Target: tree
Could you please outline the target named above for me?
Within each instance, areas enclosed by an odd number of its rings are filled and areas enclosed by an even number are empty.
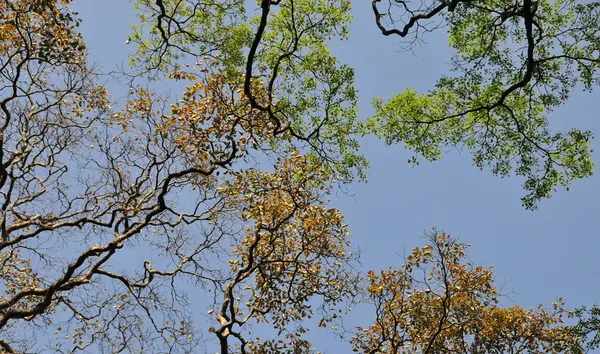
[[[566,327],[554,326],[563,322],[563,318],[567,314],[560,299],[549,312],[540,305],[536,310],[527,310],[517,306],[507,308],[499,306],[499,292],[494,285],[491,267],[475,266],[464,258],[467,246],[444,233],[432,232],[428,237],[428,245],[413,249],[402,268],[385,270],[378,275],[372,271],[368,273],[368,297],[375,308],[376,317],[372,325],[364,328],[360,327],[352,340],[354,351],[371,353],[578,353],[578,336]]]
[[[174,103],[133,82],[126,102],[112,102],[105,88],[97,83],[97,72],[86,63],[86,46],[76,29],[80,20],[68,9],[69,1],[5,1],[0,2],[2,33],[1,91],[2,125],[1,204],[2,208],[0,344],[5,352],[27,352],[48,349],[59,353],[99,349],[104,352],[133,351],[194,352],[209,332],[197,330],[188,310],[190,292],[213,293],[217,327],[214,331],[225,353],[236,345],[231,338],[237,338],[239,350],[283,351],[281,341],[261,341],[242,332],[247,321],[273,321],[276,329],[288,332],[290,351],[306,347],[301,328],[294,332],[286,326],[310,316],[317,297],[324,300],[319,312],[326,318],[331,308],[355,294],[351,264],[354,257],[346,253],[347,235],[340,214],[320,200],[335,179],[351,179],[354,169],[364,170],[365,160],[354,152],[356,143],[344,136],[356,123],[351,69],[339,66],[326,49],[323,36],[343,25],[344,14],[334,6],[323,8],[323,19],[297,26],[303,32],[292,37],[298,49],[280,54],[279,48],[249,53],[247,72],[220,46],[222,58],[199,59],[192,71],[173,66],[161,77],[187,83],[182,99]],[[274,172],[259,171],[251,165],[254,158],[280,159]],[[274,72],[268,80],[252,73],[254,56],[261,56],[260,68]],[[298,96],[275,95],[275,88],[284,90],[301,89]],[[305,56],[291,65],[285,59],[297,52]],[[124,269],[118,264],[127,257],[132,263]],[[290,76],[283,85],[277,75]]]
[[[512,173],[525,177],[524,187],[528,194],[521,199],[526,208],[533,209],[541,198],[548,198],[557,185],[569,187],[571,181],[592,175],[593,169],[589,141],[592,137],[591,132],[574,129],[567,132],[549,132],[548,115],[556,108],[564,104],[575,89],[592,90],[600,81],[598,70],[600,66],[600,2],[556,1],[462,1],[422,1],[418,7],[403,1],[386,1],[387,7],[381,5],[382,0],[372,0],[376,24],[384,35],[406,37],[409,45],[419,40],[422,34],[442,28],[447,28],[450,46],[454,51],[451,63],[452,74],[441,77],[434,89],[422,95],[409,88],[386,102],[380,99],[374,101],[376,115],[370,120],[371,130],[391,144],[403,143],[418,155],[429,161],[440,159],[444,146],[459,146],[473,151],[475,165],[480,168],[489,166],[494,174],[506,176]]]
[[[575,333],[581,337],[581,348],[582,352],[588,352],[598,348],[600,344],[600,308],[596,305],[589,308],[583,306],[573,311],[571,315],[579,321],[572,329]]]
[[[223,299],[216,316],[220,327],[215,330],[221,345],[221,353],[228,353],[228,337],[234,336],[240,343],[240,352],[271,353],[301,353],[310,349],[310,343],[303,339],[303,333],[309,328],[302,323],[312,318],[315,314],[310,300],[317,296],[322,298],[323,304],[320,309],[321,323],[331,321],[341,309],[336,311],[335,306],[340,302],[347,301],[358,294],[356,275],[352,268],[353,256],[347,250],[348,234],[341,215],[336,209],[328,208],[318,195],[327,191],[328,176],[322,167],[308,164],[301,155],[295,152],[289,160],[281,161],[275,173],[260,173],[256,171],[248,171],[237,175],[234,182],[225,186],[225,192],[232,197],[232,204],[243,207],[242,219],[254,221],[246,229],[245,235],[234,240],[234,257],[229,262],[233,274],[223,290]],[[244,327],[249,320],[270,323],[277,332],[277,339],[265,341],[248,341],[238,332],[234,331],[233,326]]]
[[[195,61],[204,57],[216,59],[212,66],[217,66],[228,75],[241,75],[240,88],[249,102],[251,108],[265,115],[274,128],[273,135],[291,139],[309,149],[330,168],[336,171],[336,178],[345,181],[353,180],[356,175],[364,179],[367,161],[358,151],[357,133],[363,130],[357,118],[357,100],[352,67],[340,64],[328,48],[327,40],[334,38],[343,39],[347,36],[347,28],[350,18],[350,1],[330,0],[261,1],[259,14],[249,19],[243,1],[224,0],[207,2],[168,0],[159,0],[155,2],[136,1],[140,21],[129,40],[139,48],[131,62],[140,73],[157,79],[166,73],[182,71],[182,58]],[[265,91],[262,99],[254,93],[253,82],[261,82]]]
[[[77,30],[80,20],[70,9],[68,0],[0,0],[0,202],[2,213],[0,224],[0,347],[7,353],[28,352],[197,352],[216,343],[222,353],[306,353],[312,351],[307,330],[334,323],[363,292],[360,272],[341,213],[329,205],[328,195],[344,183],[365,177],[368,162],[358,149],[358,136],[372,129],[381,135],[376,118],[366,124],[358,120],[352,68],[341,64],[329,51],[327,40],[346,37],[350,2],[343,0],[262,0],[257,16],[248,16],[244,1],[136,0],[139,19],[129,40],[138,47],[128,72],[128,97],[116,101],[99,81],[100,71],[88,63],[86,44]],[[560,314],[496,308],[483,300],[497,296],[487,272],[457,265],[456,270],[486,286],[481,298],[469,291],[452,293],[452,300],[474,296],[470,303],[486,315],[464,322],[471,334],[497,320],[504,329],[514,328],[501,316],[516,316],[535,330],[529,340],[537,344],[554,344],[558,352],[574,341],[559,323]],[[575,155],[586,154],[584,133],[578,144],[567,146],[574,153],[559,155],[567,168],[586,176],[592,163]],[[370,272],[367,297],[382,304],[378,286],[392,286],[404,273],[391,270],[384,284]],[[388,344],[376,327],[353,338],[355,349]],[[169,80],[181,85],[181,98],[172,101],[152,86]],[[440,307],[430,293],[417,306],[438,306],[439,311],[458,311],[447,302]],[[429,338],[432,345],[458,338],[445,332]],[[459,261],[462,255],[448,252],[438,259]],[[268,328],[260,339],[251,329],[261,325]],[[191,308],[209,307],[207,318]],[[585,5],[579,11],[593,20]],[[384,322],[391,312],[378,312]],[[427,337],[414,338],[417,346]],[[414,331],[406,326],[397,331]]]

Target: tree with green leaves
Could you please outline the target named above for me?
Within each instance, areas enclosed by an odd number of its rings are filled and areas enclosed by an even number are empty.
[[[533,210],[540,199],[548,198],[557,186],[568,187],[573,180],[589,176],[593,173],[590,145],[591,132],[574,129],[566,132],[551,132],[547,123],[552,111],[565,103],[573,91],[578,89],[591,90],[600,82],[600,5],[597,1],[581,2],[572,0],[558,1],[508,1],[502,0],[480,1],[426,1],[416,5],[406,1],[372,1],[376,24],[384,35],[404,37],[410,45],[426,32],[447,29],[449,46],[453,49],[451,73],[440,78],[433,89],[421,95],[409,87],[386,102],[380,99],[374,101],[376,113],[369,121],[369,129],[390,144],[403,143],[420,157],[430,161],[440,159],[444,146],[458,146],[472,151],[475,165],[481,168],[489,166],[494,174],[504,176],[514,174],[525,177],[523,206]]]
[[[575,310],[570,314],[577,320],[577,324],[572,329],[581,339],[581,352],[587,352],[600,348],[600,307],[595,305],[590,308],[584,306]]]

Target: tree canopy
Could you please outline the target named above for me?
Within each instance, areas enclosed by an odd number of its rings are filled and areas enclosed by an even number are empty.
[[[429,231],[425,246],[414,248],[402,264],[380,272],[364,270],[341,212],[330,204],[333,193],[367,177],[368,159],[360,150],[359,138],[373,134],[389,144],[402,143],[417,154],[412,161],[440,159],[443,146],[459,146],[472,150],[475,165],[504,177],[513,173],[525,177],[523,205],[530,210],[557,188],[593,174],[589,131],[550,132],[548,118],[577,89],[592,90],[600,81],[600,3],[571,1],[436,1],[419,3],[373,0],[374,23],[384,35],[418,41],[424,32],[447,29],[454,54],[450,73],[425,94],[406,87],[389,100],[374,99],[375,115],[360,119],[353,69],[335,57],[328,43],[348,38],[351,4],[349,0],[261,0],[256,4],[238,0],[135,0],[137,19],[127,40],[136,50],[125,70],[107,76],[116,82],[126,81],[127,97],[119,100],[106,88],[103,69],[92,65],[85,38],[77,31],[81,21],[70,0],[0,0],[0,347],[6,353],[57,352],[129,352],[312,353],[311,331],[342,338],[358,353],[579,353],[599,342],[589,334],[597,330],[597,309],[569,312],[560,298],[556,303],[530,310],[517,306],[505,307],[491,268],[472,264],[465,252],[468,246],[443,232]],[[344,327],[343,318],[354,305],[375,308],[372,317],[355,328]],[[176,100],[164,94],[159,87],[168,81],[181,88]],[[572,315],[583,319],[576,327],[563,322]],[[210,307],[203,317],[191,308]]]
[[[568,187],[573,180],[591,175],[593,171],[589,141],[592,137],[591,132],[574,129],[566,132],[551,132],[547,120],[554,109],[564,104],[575,89],[591,90],[599,83],[600,47],[600,3],[571,1],[441,1],[421,2],[418,6],[402,1],[390,1],[382,5],[380,0],[372,0],[377,25],[385,36],[399,36],[415,42],[423,32],[447,29],[449,45],[454,51],[449,74],[440,78],[434,89],[422,95],[409,88],[387,101],[375,100],[376,115],[370,120],[372,130],[389,144],[403,143],[426,160],[440,159],[443,146],[462,146],[472,151],[474,164],[481,168],[489,166],[494,174],[506,176],[512,173],[525,177],[523,205],[531,210],[541,198],[548,198],[558,185]]]

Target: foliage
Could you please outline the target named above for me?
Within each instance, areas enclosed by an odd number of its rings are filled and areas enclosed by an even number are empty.
[[[69,10],[67,1],[5,1],[0,2],[2,13],[2,156],[1,173],[2,213],[0,329],[2,349],[7,352],[39,351],[74,352],[98,348],[103,352],[194,352],[210,336],[217,336],[223,353],[233,350],[271,352],[309,350],[304,321],[317,313],[327,322],[356,294],[356,278],[342,215],[323,200],[335,180],[351,180],[356,171],[363,173],[366,163],[356,151],[356,141],[346,136],[356,127],[355,100],[351,69],[339,65],[327,50],[322,32],[341,32],[348,3],[302,3],[303,13],[285,3],[269,24],[250,20],[247,26],[259,32],[246,72],[245,60],[233,58],[235,44],[218,47],[221,54],[200,58],[194,66],[159,64],[180,54],[139,49],[149,76],[153,72],[163,79],[187,83],[182,98],[174,103],[147,88],[132,81],[127,100],[113,109],[106,89],[98,84],[93,68],[86,63],[86,46],[76,29],[80,20]],[[188,310],[190,292],[202,292],[214,310],[212,330],[195,328],[198,322]],[[260,339],[252,335],[246,324],[268,322],[286,338]],[[279,159],[273,173],[253,168],[252,159]],[[317,4],[324,17],[306,17],[306,7]],[[198,17],[192,25],[204,26],[215,18]],[[139,10],[152,12],[155,4],[142,2]],[[298,16],[292,30],[286,16]],[[163,45],[170,49],[178,34]],[[124,258],[130,259],[125,270],[121,265]],[[171,4],[157,2],[158,9]],[[211,22],[217,28],[225,22]]]
[[[207,56],[217,59],[212,66],[234,75],[241,73],[243,91],[253,109],[263,112],[275,127],[273,135],[290,135],[304,148],[308,148],[336,172],[338,179],[349,181],[356,175],[365,178],[367,164],[366,159],[358,153],[358,143],[354,135],[361,129],[356,116],[357,102],[353,70],[345,65],[341,65],[328,49],[327,40],[346,37],[350,3],[345,0],[260,1],[260,12],[249,19],[242,1],[187,1],[159,0],[156,4],[145,1],[138,1],[141,24],[134,26],[132,41],[138,44],[137,59],[134,63],[141,73],[160,73],[180,70],[181,66],[177,59],[195,60]],[[252,81],[260,79],[266,89],[266,95],[261,102],[252,88]]]
[[[600,82],[598,71],[600,67],[600,4],[596,2],[580,3],[574,0],[540,1],[525,0],[521,2],[498,0],[472,2],[460,0],[423,2],[417,9],[404,2],[390,1],[390,11],[384,14],[378,11],[379,0],[372,0],[378,26],[384,34],[419,39],[420,33],[436,30],[435,17],[440,20],[449,32],[449,44],[455,53],[452,59],[452,74],[439,79],[434,90],[421,95],[409,88],[385,102],[381,99],[374,100],[376,114],[369,122],[369,128],[389,144],[402,143],[427,160],[439,160],[444,146],[459,146],[473,151],[475,165],[481,168],[489,165],[495,175],[506,176],[513,173],[525,177],[524,187],[528,194],[521,200],[526,208],[533,209],[541,198],[548,198],[557,185],[569,187],[571,181],[592,175],[593,169],[589,142],[593,135],[588,131],[573,130],[553,133],[549,128],[548,116],[556,108],[564,104],[575,88],[582,88],[589,91]]]
[[[429,244],[421,248],[415,248],[407,258],[406,263],[402,268],[385,270],[378,275],[371,271],[368,275],[368,297],[375,307],[376,317],[372,325],[365,328],[360,327],[352,340],[355,350],[366,353],[576,353],[577,337],[566,328],[558,326],[566,314],[561,300],[549,311],[540,306],[532,311],[516,306],[506,308],[499,306],[499,293],[494,285],[491,267],[476,266],[464,259],[467,246],[446,234],[435,232],[429,235]]]
[[[326,206],[320,195],[329,189],[327,171],[321,166],[312,165],[301,155],[293,153],[290,159],[280,161],[274,173],[268,173],[250,170],[237,174],[234,180],[223,187],[223,192],[230,196],[230,202],[244,210],[241,219],[250,221],[240,238],[232,241],[234,245],[233,256],[229,263],[233,276],[223,291],[223,302],[217,315],[220,326],[215,331],[221,342],[221,352],[227,352],[227,335],[234,335],[241,343],[241,351],[264,353],[304,352],[301,347],[308,344],[302,335],[309,330],[303,323],[315,315],[310,299],[316,296],[322,296],[321,321],[329,322],[335,315],[333,306],[355,296],[357,291],[351,262],[353,258],[346,248],[349,244],[347,238],[349,234],[339,211]],[[251,319],[272,324],[279,339],[248,342],[232,329],[233,325],[243,326]]]
[[[596,349],[600,346],[600,308],[596,305],[589,308],[583,306],[573,311],[571,315],[579,321],[572,329],[575,334],[581,337],[581,348],[582,352],[587,352]]]
[[[217,344],[221,353],[311,353],[309,329],[332,327],[361,296],[376,305],[377,322],[359,331],[350,341],[357,351],[399,352],[408,342],[408,352],[441,352],[447,348],[509,352],[518,344],[529,351],[567,352],[578,345],[578,334],[561,324],[562,302],[551,311],[499,307],[490,269],[463,262],[463,245],[443,234],[431,238],[431,245],[414,251],[402,269],[366,274],[369,285],[364,288],[343,215],[327,199],[341,184],[366,177],[367,160],[360,154],[357,136],[371,130],[392,142],[402,139],[428,159],[438,158],[440,142],[464,143],[473,148],[482,143],[476,130],[485,127],[497,140],[496,145],[486,142],[477,164],[497,163],[497,173],[508,173],[509,161],[517,154],[523,155],[519,173],[530,177],[528,206],[558,184],[591,174],[587,131],[549,137],[545,129],[545,112],[561,103],[579,79],[590,88],[596,83],[597,42],[595,5],[565,4],[565,18],[550,4],[527,4],[503,15],[491,10],[503,4],[489,4],[489,9],[456,2],[445,18],[453,27],[451,41],[462,58],[492,58],[492,62],[476,64],[463,78],[444,78],[436,91],[424,97],[410,91],[378,106],[377,116],[366,123],[358,121],[354,71],[332,55],[327,41],[346,38],[351,6],[348,0],[261,0],[257,13],[247,10],[245,1],[136,0],[139,19],[128,41],[137,47],[130,71],[122,73],[130,80],[126,99],[115,101],[99,80],[100,73],[88,62],[87,46],[77,29],[81,21],[66,0],[0,0],[0,344],[3,352],[197,352]],[[546,14],[544,32],[525,58],[522,79],[508,59],[499,57],[507,35],[492,38],[490,51],[483,54],[474,34],[501,16],[499,30],[521,16],[529,23],[525,39],[542,34],[541,14]],[[405,125],[406,112],[424,121],[463,109],[471,111],[422,130]],[[151,88],[154,81],[180,84],[182,96],[176,101]],[[539,151],[546,151],[546,175],[539,180],[534,169]],[[565,89],[560,96],[539,93],[555,85]],[[417,280],[416,272],[432,273],[430,280]],[[579,44],[560,47],[563,36]],[[516,87],[500,92],[512,80],[519,80]],[[580,65],[578,77],[568,63]],[[564,55],[553,58],[557,45]],[[196,312],[204,305],[207,315]],[[554,143],[556,150],[543,150]]]

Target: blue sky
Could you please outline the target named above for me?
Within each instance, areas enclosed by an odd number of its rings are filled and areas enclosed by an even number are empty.
[[[560,190],[549,200],[542,201],[537,211],[530,212],[522,209],[520,199],[524,194],[519,178],[497,178],[472,166],[469,152],[450,151],[440,162],[413,167],[405,162],[411,154],[400,146],[387,147],[374,138],[362,139],[363,151],[371,162],[368,183],[351,185],[352,197],[341,194],[333,200],[346,217],[353,236],[353,244],[362,250],[362,263],[367,270],[401,266],[400,252],[422,244],[421,233],[435,226],[473,245],[468,255],[477,263],[494,266],[498,283],[507,283],[506,289],[514,291],[509,299],[525,307],[533,307],[540,303],[548,304],[560,297],[565,297],[568,306],[590,305],[599,300],[600,288],[600,269],[594,260],[600,248],[598,233],[598,212],[600,208],[600,174],[574,183],[570,192]],[[381,36],[374,24],[369,1],[355,1],[353,11],[355,20],[351,28],[349,41],[331,44],[341,61],[354,67],[361,100],[360,117],[367,118],[372,111],[370,101],[377,96],[388,98],[409,86],[422,92],[432,87],[436,79],[448,69],[449,53],[443,32],[425,37],[426,43],[416,48],[414,53],[402,51],[397,38]],[[89,46],[91,56],[105,71],[124,61],[135,48],[125,45],[130,25],[134,19],[132,10],[122,0],[76,1],[76,7],[84,19],[82,29]],[[551,126],[556,129],[580,128],[590,130],[600,136],[600,120],[596,119],[600,108],[598,91],[590,93],[577,92],[565,106],[551,115]],[[315,340],[321,350],[336,354],[335,346],[325,338]],[[592,142],[595,162],[600,164],[600,138]]]

